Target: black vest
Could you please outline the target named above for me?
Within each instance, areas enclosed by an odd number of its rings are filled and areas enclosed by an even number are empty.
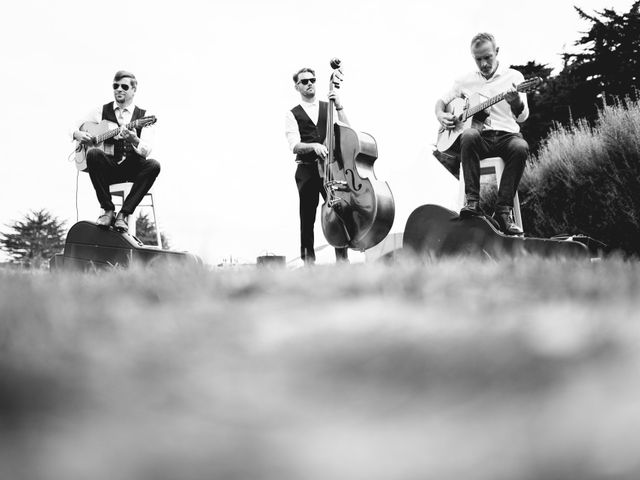
[[[318,125],[314,124],[305,111],[299,104],[291,110],[297,122],[302,143],[324,143],[326,136],[326,128],[328,108],[328,103],[320,100],[319,111]],[[296,162],[306,164],[313,164],[317,159],[315,152],[309,152],[305,154],[298,153],[296,157]]]
[[[121,139],[117,140],[112,138],[105,141],[105,144],[114,144],[114,159],[119,162],[125,154],[129,158],[135,157],[144,158],[138,155],[130,144]],[[102,114],[102,120],[107,120],[118,125],[118,121],[113,106],[113,102],[103,105]],[[146,110],[140,109],[136,105],[131,117],[131,122],[145,116]],[[142,130],[142,127],[136,129],[136,133],[140,138]]]

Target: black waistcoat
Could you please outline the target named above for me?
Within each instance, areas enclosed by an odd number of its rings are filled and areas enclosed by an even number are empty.
[[[125,155],[129,158],[135,157],[144,158],[137,154],[130,144],[121,139],[117,140],[112,138],[105,141],[106,144],[114,144],[114,157],[118,162]],[[118,121],[113,106],[113,102],[103,105],[102,114],[102,120],[107,120],[118,125]],[[131,117],[131,122],[145,116],[146,110],[140,109],[136,105]],[[142,131],[142,127],[136,129],[136,132],[139,138]]]
[[[299,104],[291,110],[297,122],[302,143],[323,143],[326,137],[326,127],[328,108],[328,103],[320,100],[319,111],[318,125],[314,124],[305,111]],[[313,151],[305,154],[298,153],[296,157],[296,162],[307,164],[315,163],[317,156]]]

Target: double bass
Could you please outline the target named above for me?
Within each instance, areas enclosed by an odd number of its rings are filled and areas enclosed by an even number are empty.
[[[375,139],[369,134],[357,131],[342,122],[334,122],[334,100],[330,99],[328,108],[325,144],[328,150],[327,158],[319,161],[320,174],[326,194],[325,201],[322,206],[321,221],[324,235],[329,244],[337,248],[346,247],[363,251],[380,243],[388,234],[393,224],[395,213],[395,206],[392,193],[387,183],[376,178],[373,169],[373,165],[377,158],[377,145]],[[330,81],[330,91],[339,86],[334,78],[341,65],[341,61],[335,58],[330,61],[333,71]]]

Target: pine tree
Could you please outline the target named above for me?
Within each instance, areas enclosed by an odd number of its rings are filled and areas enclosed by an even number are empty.
[[[64,222],[58,219],[45,209],[36,211],[32,209],[24,218],[8,226],[13,232],[0,234],[0,249],[8,253],[14,262],[30,268],[39,268],[46,264],[54,254],[58,253],[64,248],[65,234]]]

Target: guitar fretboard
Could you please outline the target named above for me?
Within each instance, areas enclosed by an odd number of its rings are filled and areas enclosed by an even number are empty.
[[[497,103],[503,100],[506,96],[506,92],[505,92],[493,97],[492,97],[485,101],[475,106],[468,109],[465,115],[464,121],[465,120],[484,110]]]
[[[469,118],[482,111],[503,100],[506,96],[508,92],[504,92],[502,93],[490,98],[483,102],[470,108],[465,112],[461,121],[465,121]],[[540,83],[540,79],[537,77],[524,81],[516,87],[516,91],[520,93],[526,91],[531,88]]]
[[[133,121],[125,125],[109,131],[101,135],[97,136],[95,141],[98,144],[119,134],[123,128],[130,129],[136,126],[137,121]]]

